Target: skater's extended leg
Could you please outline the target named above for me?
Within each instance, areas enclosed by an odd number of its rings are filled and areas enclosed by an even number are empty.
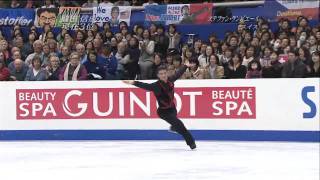
[[[176,132],[183,136],[187,144],[193,149],[195,148],[195,144],[194,139],[191,134],[186,128],[181,120],[176,117],[176,111],[170,111],[166,112],[160,112],[159,114],[160,118],[161,118],[168,122]]]

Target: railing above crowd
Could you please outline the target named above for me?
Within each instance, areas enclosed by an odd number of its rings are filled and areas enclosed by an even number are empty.
[[[104,1],[105,5],[84,4],[80,7],[55,7],[45,6],[40,8],[12,9],[0,9],[0,80],[70,80],[103,79],[111,80],[118,79],[157,79],[157,67],[166,65],[170,76],[186,63],[193,64],[181,78],[188,79],[242,78],[319,77],[319,53],[320,47],[319,2],[315,0],[305,1],[278,1],[272,0],[267,1],[234,2],[191,4],[165,4],[157,5],[150,1],[140,6],[128,6],[131,4],[112,4],[108,1]]]

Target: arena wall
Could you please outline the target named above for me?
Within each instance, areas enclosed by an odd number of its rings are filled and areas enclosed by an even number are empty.
[[[169,124],[157,118],[156,108],[157,104],[152,93],[125,84],[120,81],[78,81],[76,82],[0,82],[0,92],[2,96],[0,103],[0,140],[174,140],[182,138],[178,135],[167,132]],[[179,113],[178,115],[198,140],[233,140],[256,141],[291,141],[320,142],[319,97],[319,78],[307,79],[257,79],[247,80],[243,79],[237,80],[180,80],[176,82],[176,103]]]

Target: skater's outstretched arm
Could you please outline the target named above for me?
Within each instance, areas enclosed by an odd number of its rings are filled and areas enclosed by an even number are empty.
[[[154,85],[152,84],[144,83],[139,81],[129,80],[123,80],[124,83],[136,86],[137,87],[150,91],[153,91],[154,89]]]
[[[185,63],[182,67],[177,70],[177,71],[173,76],[169,77],[169,80],[172,82],[174,82],[182,76],[188,67],[190,67],[190,64],[189,63]]]

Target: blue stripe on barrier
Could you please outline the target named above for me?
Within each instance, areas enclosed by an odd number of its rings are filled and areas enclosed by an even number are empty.
[[[4,141],[17,140],[182,140],[181,136],[176,134],[170,133],[165,130],[0,130],[0,140]],[[220,140],[243,141],[281,141],[304,142],[320,142],[320,131],[274,131],[252,130],[191,130],[191,132],[194,136],[196,140]]]

